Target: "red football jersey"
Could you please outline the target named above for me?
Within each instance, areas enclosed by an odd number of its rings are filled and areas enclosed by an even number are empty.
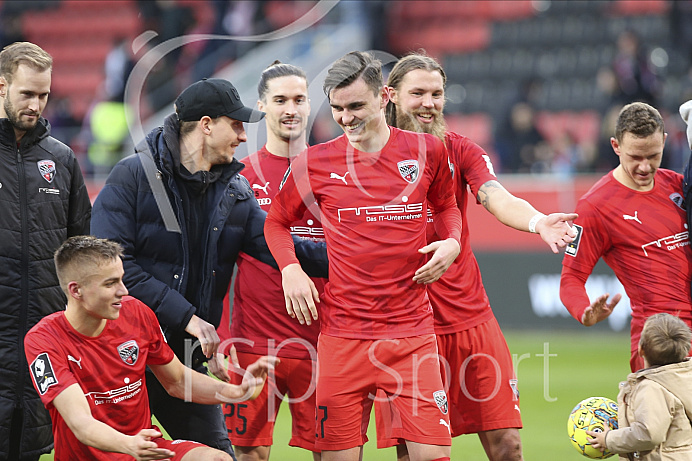
[[[401,338],[433,333],[433,319],[425,285],[412,282],[415,271],[426,263],[427,256],[418,252],[426,243],[427,204],[439,212],[437,228],[446,228],[441,237],[460,239],[461,217],[455,203],[446,149],[441,141],[432,136],[390,128],[390,138],[380,152],[368,153],[359,151],[352,147],[344,135],[326,143],[311,147],[294,161],[282,189],[276,196],[265,226],[267,240],[280,268],[298,261],[285,228],[304,213],[307,207],[318,203],[326,238],[330,267],[330,276],[319,309],[322,321],[322,333],[343,338],[364,339]]]
[[[219,334],[222,340],[230,338],[240,338],[252,342],[234,341],[237,350],[248,353],[276,355],[280,357],[300,358],[310,358],[310,352],[303,341],[307,341],[314,351],[320,330],[319,320],[311,325],[302,325],[296,320],[289,317],[286,311],[281,275],[279,271],[241,252],[237,262],[238,268],[234,288],[231,329],[228,330],[228,309],[224,309]],[[270,154],[265,147],[242,160],[246,166],[242,173],[248,180],[262,209],[268,212],[273,199],[290,164],[290,159]],[[291,225],[291,233],[305,239],[316,241],[324,241],[324,233],[319,219],[307,211],[305,217]],[[312,278],[321,297],[327,279],[320,278]]]
[[[674,313],[689,323],[692,319],[692,304],[690,300],[690,281],[692,277],[692,255],[686,222],[686,214],[682,206],[682,175],[669,170],[659,169],[656,174],[653,190],[644,192],[635,191],[618,182],[614,177],[612,171],[597,182],[578,202],[575,212],[580,215],[574,223],[578,233],[576,240],[567,247],[563,261],[564,270],[572,270],[589,275],[601,256],[623,285],[631,303],[632,311],[632,340],[637,341],[644,322],[650,315],[661,312]],[[585,291],[581,289],[561,297],[569,300],[567,307],[575,318],[580,320],[589,301]]]
[[[483,184],[496,178],[490,158],[482,148],[466,137],[453,132],[446,132],[445,142],[450,160],[457,202],[464,224],[461,236],[461,250],[460,254],[444,275],[436,282],[428,285],[428,293],[433,309],[435,321],[435,333],[444,334],[466,330],[490,319],[493,315],[486,292],[482,283],[481,273],[476,259],[471,249],[469,225],[466,219],[466,211],[468,203],[468,187],[475,198],[478,191]],[[441,239],[435,232],[434,226],[430,225],[428,229],[428,242]]]
[[[85,445],[78,441],[53,404],[53,400],[64,390],[75,383],[79,384],[87,399],[94,418],[103,422],[123,433],[133,435],[143,429],[152,427],[151,417],[144,373],[148,364],[167,364],[174,358],[173,352],[166,343],[153,310],[134,298],[124,297],[119,319],[108,321],[102,333],[96,337],[85,336],[76,331],[66,319],[64,311],[57,312],[44,318],[28,332],[25,338],[25,352],[35,388],[51,415],[55,445],[55,460],[95,459],[100,460],[122,460],[133,459],[128,455],[104,452]]]

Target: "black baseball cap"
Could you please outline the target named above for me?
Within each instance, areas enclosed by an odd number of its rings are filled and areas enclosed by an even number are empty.
[[[205,78],[188,86],[178,97],[175,102],[176,112],[180,121],[199,121],[204,115],[213,118],[224,116],[244,122],[257,122],[263,118],[265,113],[245,106],[240,99],[239,93],[233,85],[225,79],[211,78]]]

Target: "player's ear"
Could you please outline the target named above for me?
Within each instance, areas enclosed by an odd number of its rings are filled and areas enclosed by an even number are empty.
[[[211,134],[211,127],[213,120],[208,116],[203,116],[198,123],[202,130],[203,134],[207,135]]]
[[[264,111],[264,105],[261,99],[257,101],[257,106],[258,110],[263,111]]]
[[[615,137],[611,137],[610,141],[613,149],[616,154],[616,155],[620,156],[620,147],[618,142],[616,138]]]
[[[395,88],[390,86],[385,86],[387,89],[389,97],[389,100],[393,102],[394,104],[398,104],[398,96],[397,92]]]
[[[389,92],[388,88],[385,84],[380,91],[380,99],[381,109],[384,109],[389,101]]]
[[[4,76],[0,76],[0,97],[6,97],[8,86],[7,80]]]
[[[81,294],[81,287],[79,283],[75,281],[72,281],[67,284],[67,290],[69,297],[76,299],[81,299],[82,295]]]

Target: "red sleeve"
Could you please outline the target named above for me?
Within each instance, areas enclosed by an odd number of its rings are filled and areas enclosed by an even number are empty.
[[[280,270],[290,264],[299,264],[290,230],[290,224],[302,218],[307,208],[300,193],[301,188],[296,185],[295,171],[299,171],[298,175],[305,180],[302,182],[309,185],[304,159],[306,152],[302,153],[294,161],[287,171],[281,188],[275,197],[266,219],[264,229],[265,238],[268,246],[278,265]]]
[[[147,364],[161,365],[170,363],[174,357],[174,353],[166,341],[155,313],[150,308],[140,301],[132,298],[138,304],[140,314],[145,320],[141,323],[147,326],[148,333],[150,337],[149,344],[149,350],[147,358]]]
[[[78,382],[76,378],[69,368],[65,353],[60,350],[61,338],[57,338],[44,329],[44,325],[39,324],[26,335],[24,340],[26,357],[34,386],[46,408],[52,408],[52,401],[63,391],[68,387]]]
[[[436,233],[441,239],[452,238],[460,242],[462,222],[461,214],[457,206],[455,196],[455,191],[452,180],[446,148],[442,142],[435,138],[432,146],[430,160],[435,169],[433,179],[427,195],[430,207],[434,211],[435,215],[434,224]]]
[[[581,272],[568,266],[563,266],[560,282],[560,299],[573,317],[581,323],[584,312],[590,305],[590,301],[587,293],[585,287],[589,274]]]

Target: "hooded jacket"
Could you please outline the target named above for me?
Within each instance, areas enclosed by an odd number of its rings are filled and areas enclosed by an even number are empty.
[[[124,248],[124,283],[132,296],[142,301],[155,311],[168,338],[179,338],[193,314],[218,327],[225,297],[238,253],[242,251],[266,263],[276,266],[264,239],[263,230],[266,213],[260,208],[246,179],[239,174],[245,165],[234,159],[231,164],[215,165],[208,174],[220,176],[205,187],[203,208],[210,212],[206,228],[195,232],[202,240],[190,241],[190,231],[183,201],[187,191],[179,190],[182,183],[179,172],[179,122],[173,113],[165,119],[164,126],[154,129],[137,148],[138,153],[121,160],[113,169],[95,202],[91,230],[94,235],[118,241]],[[141,162],[146,148],[152,154],[157,169],[156,180],[161,181],[181,232],[168,231]],[[315,261],[307,273],[326,274],[328,266],[325,245],[301,241],[295,244],[301,261]],[[194,303],[186,298],[191,268],[191,260],[201,262],[194,289],[198,296]],[[174,344],[170,345],[179,353]]]
[[[50,136],[50,124],[41,117],[35,128],[25,134],[18,147],[13,127],[8,119],[0,119],[0,457],[5,460],[9,452],[10,426],[15,405],[19,408],[24,418],[20,449],[23,455],[46,453],[53,447],[50,417],[33,387],[24,352],[24,335],[42,318],[65,307],[65,298],[57,280],[52,255],[67,237],[89,233],[91,204],[76,157],[70,148]]]
[[[619,410],[618,415],[619,429],[606,433],[606,447],[612,452],[621,453],[620,459],[625,460],[658,461],[688,461],[692,459],[692,427],[690,419],[692,415],[692,361],[688,359],[679,363],[645,369],[629,375],[627,381],[622,383],[618,398]]]

